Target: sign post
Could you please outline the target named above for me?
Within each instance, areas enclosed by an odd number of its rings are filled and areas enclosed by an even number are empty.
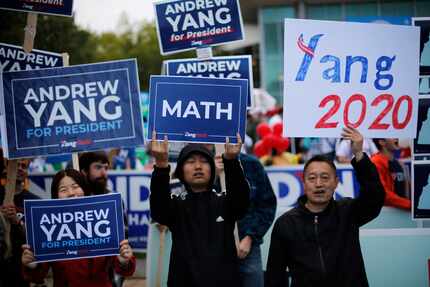
[[[26,53],[30,53],[32,51],[36,34],[37,28],[37,13],[28,13],[27,18],[27,23],[25,29],[25,34],[24,39],[23,48]]]

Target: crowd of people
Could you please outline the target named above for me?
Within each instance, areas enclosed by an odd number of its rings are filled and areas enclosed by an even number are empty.
[[[358,131],[352,128],[345,128],[340,140],[324,138],[287,139],[271,146],[267,155],[258,157],[252,152],[262,138],[242,140],[238,134],[236,145],[226,142],[224,154],[216,154],[213,145],[192,144],[184,145],[176,156],[176,169],[172,173],[170,169],[171,156],[167,137],[164,141],[150,140],[146,151],[152,158],[145,164],[153,168],[150,199],[151,217],[156,223],[166,226],[172,233],[172,247],[168,282],[170,286],[286,286],[289,275],[293,286],[353,286],[368,286],[359,243],[358,228],[378,215],[383,204],[409,210],[411,205],[407,170],[400,158],[408,153],[407,149],[401,150],[398,139],[364,139]],[[7,276],[0,276],[0,286],[29,286],[30,282],[41,284],[51,268],[55,286],[122,286],[124,278],[133,274],[136,267],[136,260],[128,240],[122,241],[117,256],[101,257],[43,263],[35,263],[32,248],[26,242],[23,206],[26,199],[39,199],[28,188],[28,174],[32,160],[18,160],[14,202],[0,206],[0,268]],[[112,192],[107,185],[107,171],[120,161],[121,168],[136,168],[128,156],[136,157],[132,149],[120,150],[82,153],[79,158],[79,172],[66,164],[55,174],[51,187],[51,198],[66,198],[105,194]],[[260,244],[275,219],[276,197],[264,166],[279,163],[284,164],[304,163],[303,179],[304,195],[300,197],[297,206],[277,219],[272,232],[267,270],[264,276]],[[333,201],[333,193],[338,183],[335,164],[351,163],[361,187],[359,198]],[[171,193],[169,182],[175,177],[183,184],[181,193]],[[272,145],[280,134],[278,123],[272,132]],[[4,179],[0,189],[0,203],[5,198]],[[1,174],[5,174],[5,160],[0,159]],[[127,216],[124,212],[125,233],[127,238]],[[292,142],[296,144],[293,154]],[[276,156],[283,156],[278,162]]]

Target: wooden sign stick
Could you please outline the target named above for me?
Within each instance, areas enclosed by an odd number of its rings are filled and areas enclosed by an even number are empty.
[[[167,230],[167,226],[157,224],[156,226],[160,233],[159,241],[160,245],[158,260],[157,265],[157,270],[156,274],[155,287],[161,287],[162,279],[163,268],[163,264],[165,245],[165,238]]]
[[[220,181],[221,191],[223,192],[227,192],[226,187],[225,175],[225,171],[223,170],[222,172],[218,174]],[[219,155],[221,155],[221,157],[225,150],[225,148],[224,144],[215,144],[215,149],[217,157]],[[234,235],[236,246],[237,248],[239,245],[240,240],[239,238],[237,222],[235,224]]]
[[[72,165],[74,170],[80,171],[79,162],[79,157],[77,152],[73,152],[72,155]],[[69,54],[67,53],[62,53],[63,63],[63,67],[66,67],[70,65],[69,61],[70,59]]]
[[[24,38],[23,48],[26,53],[30,53],[32,50],[34,45],[34,41],[36,33],[37,23],[37,13],[31,13],[31,12],[27,14],[27,23],[25,28],[24,29],[25,33]]]
[[[18,160],[8,160],[7,171],[7,178],[5,196],[3,201],[3,205],[7,205],[14,204],[14,196],[16,188],[17,168],[17,164]]]

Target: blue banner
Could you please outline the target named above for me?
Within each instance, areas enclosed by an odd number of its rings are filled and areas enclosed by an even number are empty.
[[[31,246],[37,262],[83,258],[114,255],[119,254],[119,244],[124,238],[124,229],[123,214],[120,193],[67,199],[35,200],[26,200],[24,204],[26,223],[27,244]]]
[[[13,71],[19,71],[37,69],[43,68],[62,67],[63,65],[63,60],[62,55],[57,53],[53,53],[45,51],[33,49],[30,53],[26,53],[22,48],[23,47],[2,43],[0,43],[0,71],[4,72]]]
[[[241,79],[247,79],[249,84],[248,97],[248,101],[247,103],[248,107],[252,106],[253,75],[252,72],[252,58],[249,54],[244,56],[237,56],[215,57],[208,60],[189,59],[173,60],[165,61],[167,75],[174,76],[183,76],[206,77],[214,78]]]
[[[72,15],[73,0],[2,0],[0,3],[0,9],[13,10],[25,12],[31,12],[36,13],[58,15],[63,16],[67,16],[71,17]]]
[[[143,145],[144,140],[140,107],[139,86],[136,62],[135,59],[58,68],[3,73],[3,98],[2,109],[6,124],[2,126],[2,138],[6,158],[18,158],[70,153],[80,151],[96,150],[105,148]]]
[[[228,42],[243,40],[243,27],[239,3],[239,0],[215,0],[211,1],[193,0],[169,0],[159,2],[154,4],[155,8],[158,36],[162,55],[210,45],[217,45]]]
[[[147,246],[148,227],[151,220],[150,216],[149,195],[151,174],[150,171],[141,172],[129,171],[110,171],[108,183],[109,189],[120,193],[126,207],[129,227],[128,238],[134,250],[145,251]],[[303,169],[303,165],[266,168],[268,175],[277,198],[277,214],[279,215],[285,212],[296,204],[298,197],[303,194],[302,173]],[[334,198],[351,197],[356,197],[358,194],[358,183],[354,175],[353,168],[349,165],[338,166],[338,176],[340,181]],[[53,174],[30,174],[30,190],[34,193],[42,198],[50,198],[50,188]]]
[[[148,138],[154,129],[157,133],[157,139],[163,139],[167,134],[169,141],[218,143],[225,143],[227,136],[233,144],[238,141],[235,134],[239,133],[243,141],[245,135],[246,115],[246,107],[248,95],[248,80],[242,79],[226,79],[183,77],[151,76],[150,85],[150,98],[148,128]]]

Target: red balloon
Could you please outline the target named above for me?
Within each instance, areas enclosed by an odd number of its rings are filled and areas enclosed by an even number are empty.
[[[256,142],[254,146],[254,153],[257,157],[261,157],[267,155],[269,150],[265,144],[262,140],[260,140]]]
[[[267,123],[263,122],[259,124],[258,124],[256,128],[256,131],[260,138],[263,138],[269,134],[273,133],[270,127]]]
[[[278,122],[276,123],[272,126],[273,132],[276,135],[281,137],[282,136],[283,126],[282,122]]]
[[[267,148],[270,149],[272,149],[273,148],[277,137],[273,134],[271,133],[267,135],[262,139],[262,140]]]

